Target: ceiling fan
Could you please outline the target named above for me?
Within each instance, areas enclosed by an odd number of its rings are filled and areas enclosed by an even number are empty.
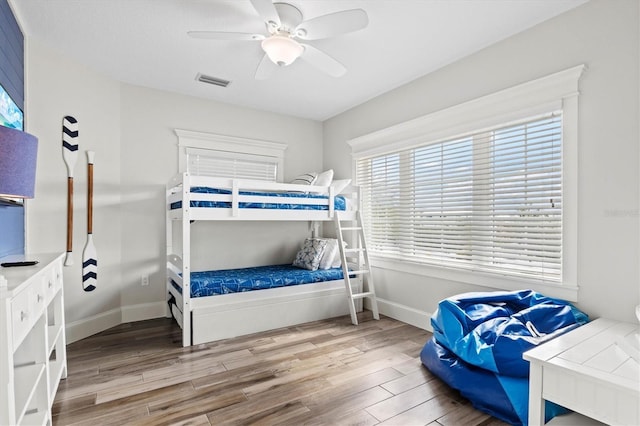
[[[299,57],[324,72],[334,77],[341,77],[346,71],[345,66],[327,54],[311,45],[297,40],[307,41],[327,38],[359,30],[368,26],[368,15],[363,9],[354,9],[341,11],[319,16],[305,21],[302,12],[296,7],[288,3],[274,3],[270,0],[250,0],[258,15],[265,21],[267,34],[217,31],[189,31],[188,35],[194,38],[221,40],[261,41],[261,45],[265,53],[256,70],[255,78],[260,80],[268,78],[278,66],[287,66],[294,62]]]

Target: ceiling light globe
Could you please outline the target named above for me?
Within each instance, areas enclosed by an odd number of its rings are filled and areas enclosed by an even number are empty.
[[[261,44],[263,49],[272,62],[280,66],[286,66],[292,63],[302,54],[304,50],[303,46],[288,36],[274,35],[263,40]]]

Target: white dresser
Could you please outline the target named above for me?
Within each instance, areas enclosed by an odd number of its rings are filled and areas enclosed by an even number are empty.
[[[39,260],[36,266],[0,267],[0,425],[40,425],[51,424],[51,408],[60,380],[66,377],[66,359],[63,284],[63,254],[37,254],[28,256],[28,260]]]

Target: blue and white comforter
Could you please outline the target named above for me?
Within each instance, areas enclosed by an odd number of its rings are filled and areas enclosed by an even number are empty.
[[[192,272],[190,276],[191,282],[191,298],[265,289],[343,279],[342,268],[311,271],[287,264],[285,265],[278,265],[198,272]],[[174,284],[177,289],[182,290]]]
[[[329,199],[325,195],[309,193],[282,192],[239,191],[240,195],[268,197],[291,198],[291,203],[273,202],[275,203],[253,202],[239,202],[239,208],[258,209],[302,210],[328,210],[328,206],[324,205],[311,204],[302,204],[296,203],[296,199]],[[191,200],[190,207],[229,208],[233,207],[231,201],[209,201]],[[228,195],[232,193],[231,190],[207,187],[191,187],[191,193],[222,194]],[[346,201],[344,196],[339,195],[334,197],[334,210],[346,211]],[[182,201],[171,203],[171,209],[178,209],[182,207]]]

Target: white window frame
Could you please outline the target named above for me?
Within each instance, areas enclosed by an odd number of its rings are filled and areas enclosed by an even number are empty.
[[[387,259],[371,255],[372,267],[393,270],[493,288],[511,290],[530,288],[550,296],[572,301],[578,301],[578,277],[577,270],[578,248],[578,110],[579,80],[585,69],[585,65],[581,65],[531,81],[387,128],[347,141],[352,149],[354,181],[357,185],[355,173],[357,159],[386,154],[429,143],[450,139],[484,129],[506,124],[553,111],[562,110],[563,118],[563,144],[562,148],[563,164],[562,186],[563,190],[562,235],[562,282],[558,284],[455,269]]]
[[[283,143],[216,134],[179,129],[173,129],[178,137],[178,168],[180,173],[188,172],[188,154],[198,153],[215,157],[254,161],[262,159],[277,163],[277,171],[276,182],[282,182],[284,174],[284,153],[289,145]]]

